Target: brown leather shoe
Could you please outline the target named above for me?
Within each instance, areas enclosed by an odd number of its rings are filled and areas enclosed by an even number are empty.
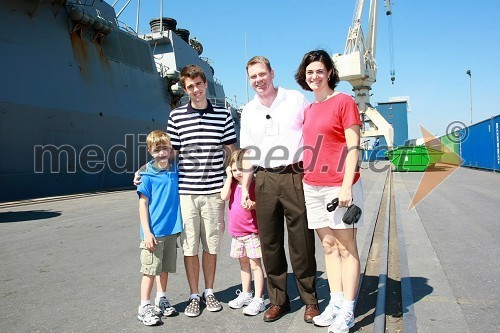
[[[310,305],[306,305],[304,316],[304,321],[308,323],[312,323],[313,321],[313,317],[318,316],[320,313],[319,309],[317,304],[308,304]]]
[[[285,314],[290,311],[290,303],[288,300],[285,304],[281,305],[277,305],[271,304],[270,308],[264,313],[263,321],[267,322],[272,322],[279,319],[280,318]]]

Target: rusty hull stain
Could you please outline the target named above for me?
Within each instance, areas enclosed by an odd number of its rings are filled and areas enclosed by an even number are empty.
[[[84,77],[89,77],[89,73],[87,64],[88,60],[88,51],[87,46],[85,42],[81,37],[78,31],[70,32],[70,37],[73,51],[76,59],[79,65],[80,71]]]

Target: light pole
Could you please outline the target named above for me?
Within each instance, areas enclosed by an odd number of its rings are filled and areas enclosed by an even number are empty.
[[[469,88],[470,92],[470,122],[472,125],[472,84],[471,73],[471,69],[467,70],[466,74],[469,75],[470,89]]]

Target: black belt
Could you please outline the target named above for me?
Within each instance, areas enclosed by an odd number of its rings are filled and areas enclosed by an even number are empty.
[[[266,168],[259,166],[256,169],[257,172],[262,171],[279,174],[287,174],[292,173],[294,174],[299,173],[303,173],[303,163],[301,162],[296,162],[298,163],[290,164],[285,166],[281,166],[273,168]]]

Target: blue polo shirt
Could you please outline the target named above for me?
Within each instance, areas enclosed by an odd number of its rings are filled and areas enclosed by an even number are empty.
[[[162,170],[153,167],[153,161],[147,162],[146,171],[140,173],[142,182],[137,188],[137,195],[143,194],[149,201],[149,207],[150,227],[151,231],[155,237],[161,237],[176,234],[182,231],[182,223],[180,207],[179,188],[179,173],[177,164],[172,164],[169,170]],[[144,234],[141,226],[140,233],[141,240],[144,240]]]

